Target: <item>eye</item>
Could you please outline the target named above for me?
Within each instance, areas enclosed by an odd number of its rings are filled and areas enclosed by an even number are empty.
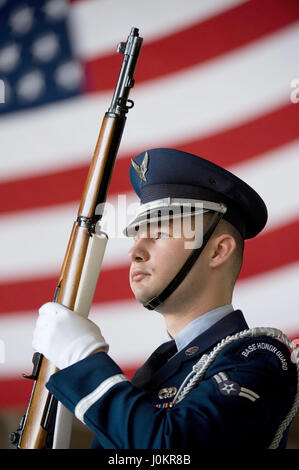
[[[156,240],[157,239],[161,239],[168,238],[170,237],[169,232],[165,231],[158,231],[153,234],[152,238]]]

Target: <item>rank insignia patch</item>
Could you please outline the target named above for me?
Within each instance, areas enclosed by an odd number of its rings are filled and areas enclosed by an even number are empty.
[[[225,396],[241,396],[248,399],[253,402],[260,398],[258,394],[248,388],[242,387],[236,382],[231,380],[227,374],[223,372],[221,372],[213,376],[213,379],[216,383],[218,389],[221,394]]]

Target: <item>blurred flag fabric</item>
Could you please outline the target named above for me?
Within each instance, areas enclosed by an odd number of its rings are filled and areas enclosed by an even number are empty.
[[[269,223],[260,236],[247,242],[244,264],[233,301],[234,308],[242,308],[250,326],[270,326],[280,328],[293,339],[299,338],[298,308],[299,302],[299,60],[299,0],[171,0],[143,2],[139,0],[80,0],[67,3],[63,0],[33,1],[0,0],[0,75],[4,96],[0,103],[0,353],[0,410],[27,405],[32,383],[20,375],[31,371],[31,337],[39,305],[52,300],[60,268],[103,116],[110,103],[122,58],[116,51],[117,42],[126,40],[132,26],[139,28],[144,41],[136,73],[136,82],[130,96],[136,104],[129,114],[107,200],[117,206],[119,195],[126,195],[127,203],[137,201],[129,186],[128,171],[131,157],[153,147],[173,147],[205,157],[236,173],[260,193],[269,208]],[[136,303],[129,288],[127,252],[132,242],[124,238],[110,237],[90,317],[98,322],[110,346],[111,354],[129,376],[161,341],[164,321],[158,313],[147,311]]]

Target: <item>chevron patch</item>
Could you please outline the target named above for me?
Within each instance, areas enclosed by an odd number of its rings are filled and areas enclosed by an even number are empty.
[[[247,388],[240,386],[237,382],[230,380],[229,376],[225,372],[220,372],[212,377],[220,393],[225,396],[240,396],[246,398],[251,401],[255,401],[261,397],[253,391]]]

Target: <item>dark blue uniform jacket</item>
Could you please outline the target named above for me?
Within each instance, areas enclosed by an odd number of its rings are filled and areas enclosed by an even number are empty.
[[[99,399],[87,406],[83,418],[85,423],[95,434],[94,447],[114,449],[181,449],[232,448],[263,449],[270,445],[279,426],[288,413],[293,403],[296,391],[296,368],[291,359],[289,349],[279,340],[266,336],[261,336],[239,339],[224,348],[217,356],[198,385],[181,401],[172,408],[168,404],[174,399],[167,397],[167,393],[158,394],[164,388],[178,388],[192,368],[202,355],[208,353],[223,338],[248,328],[241,311],[237,310],[226,316],[195,339],[185,348],[174,356],[154,374],[150,382],[142,390],[132,385],[130,381],[122,381],[109,388]],[[106,353],[100,352],[52,375],[47,386],[52,394],[74,413],[79,402],[89,395],[110,377],[123,373],[119,367]],[[279,445],[284,448],[287,432]]]

